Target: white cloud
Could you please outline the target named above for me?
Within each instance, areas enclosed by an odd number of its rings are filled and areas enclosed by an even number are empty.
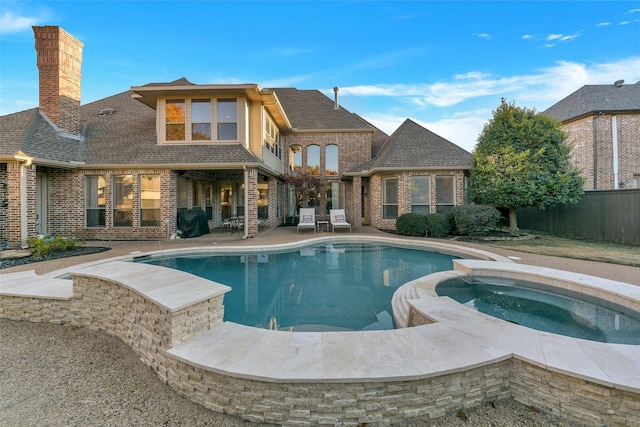
[[[474,33],[473,35],[477,36],[477,37],[482,39],[491,40],[491,35],[487,33]]]
[[[603,22],[596,24],[596,27],[610,26],[612,24],[609,22]]]
[[[36,25],[39,21],[39,19],[34,17],[18,16],[11,12],[3,12],[0,16],[0,34],[4,34],[20,32],[29,29],[34,25]]]

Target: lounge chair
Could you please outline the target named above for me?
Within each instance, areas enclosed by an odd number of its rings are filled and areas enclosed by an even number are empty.
[[[315,208],[301,208],[299,212],[299,222],[297,226],[297,234],[300,229],[313,229],[314,233],[316,232],[315,212]]]
[[[351,234],[351,224],[346,221],[344,209],[339,209],[335,210],[330,210],[330,219],[333,233],[336,228],[348,228]]]

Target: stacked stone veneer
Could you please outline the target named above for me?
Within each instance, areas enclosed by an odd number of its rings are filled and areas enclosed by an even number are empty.
[[[299,381],[295,382],[260,380],[227,375],[190,364],[167,353],[171,347],[221,323],[223,315],[222,295],[194,303],[174,311],[167,309],[145,294],[108,278],[75,274],[73,282],[73,298],[58,300],[11,296],[0,297],[0,317],[16,320],[42,321],[69,324],[103,331],[119,338],[133,349],[158,376],[180,394],[214,411],[236,415],[250,421],[274,423],[280,425],[384,425],[437,417],[463,409],[474,407],[486,402],[511,397],[523,403],[571,420],[591,425],[625,426],[640,425],[640,399],[637,394],[547,370],[515,358],[500,361],[459,371],[426,375],[421,378],[387,380],[383,378],[343,381]],[[184,293],[190,292],[186,284]]]

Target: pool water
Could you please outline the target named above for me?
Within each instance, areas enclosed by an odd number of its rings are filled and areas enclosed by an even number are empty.
[[[187,255],[135,260],[141,262],[182,270],[227,285],[233,289],[224,296],[224,320],[256,327],[297,331],[317,331],[393,329],[391,299],[397,287],[413,279],[439,271],[451,270],[457,256],[417,249],[370,243],[325,244],[286,251],[253,253]]]
[[[640,344],[640,314],[610,302],[565,290],[561,294],[550,291],[551,286],[544,290],[535,288],[542,285],[518,280],[482,277],[482,281],[468,281],[464,279],[454,279],[443,281],[436,286],[436,293],[440,296],[447,296],[465,305],[485,314],[538,330],[600,342],[626,344]]]

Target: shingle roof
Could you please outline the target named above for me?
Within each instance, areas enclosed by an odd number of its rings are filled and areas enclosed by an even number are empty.
[[[340,106],[338,110],[334,109],[335,102],[317,90],[300,90],[293,88],[270,88],[275,92],[283,107],[291,124],[292,128],[300,130],[367,130],[374,131],[375,128],[355,114],[352,113]]]
[[[39,113],[39,109],[36,108],[0,117],[0,155],[13,155],[19,151],[38,160],[46,160],[60,162],[78,161],[80,142],[77,138],[68,138],[62,133],[58,133],[44,117]]]
[[[378,169],[394,168],[417,169],[469,169],[472,165],[471,154],[458,146],[430,131],[411,120],[407,119],[388,139],[376,157],[370,161],[353,170],[353,172],[362,171],[372,171]]]
[[[156,134],[156,111],[133,99],[131,90],[82,106],[81,111],[81,118],[87,122],[86,142],[83,152],[83,159],[88,165],[95,164],[121,165],[134,164],[200,164],[209,163],[213,166],[217,164],[228,164],[259,163],[258,159],[240,144],[158,145]],[[106,108],[114,108],[114,114],[101,116],[99,112]]]
[[[553,117],[563,122],[583,116],[600,112],[619,112],[640,111],[640,83],[619,86],[613,85],[586,85],[555,104],[543,112],[543,114]]]

